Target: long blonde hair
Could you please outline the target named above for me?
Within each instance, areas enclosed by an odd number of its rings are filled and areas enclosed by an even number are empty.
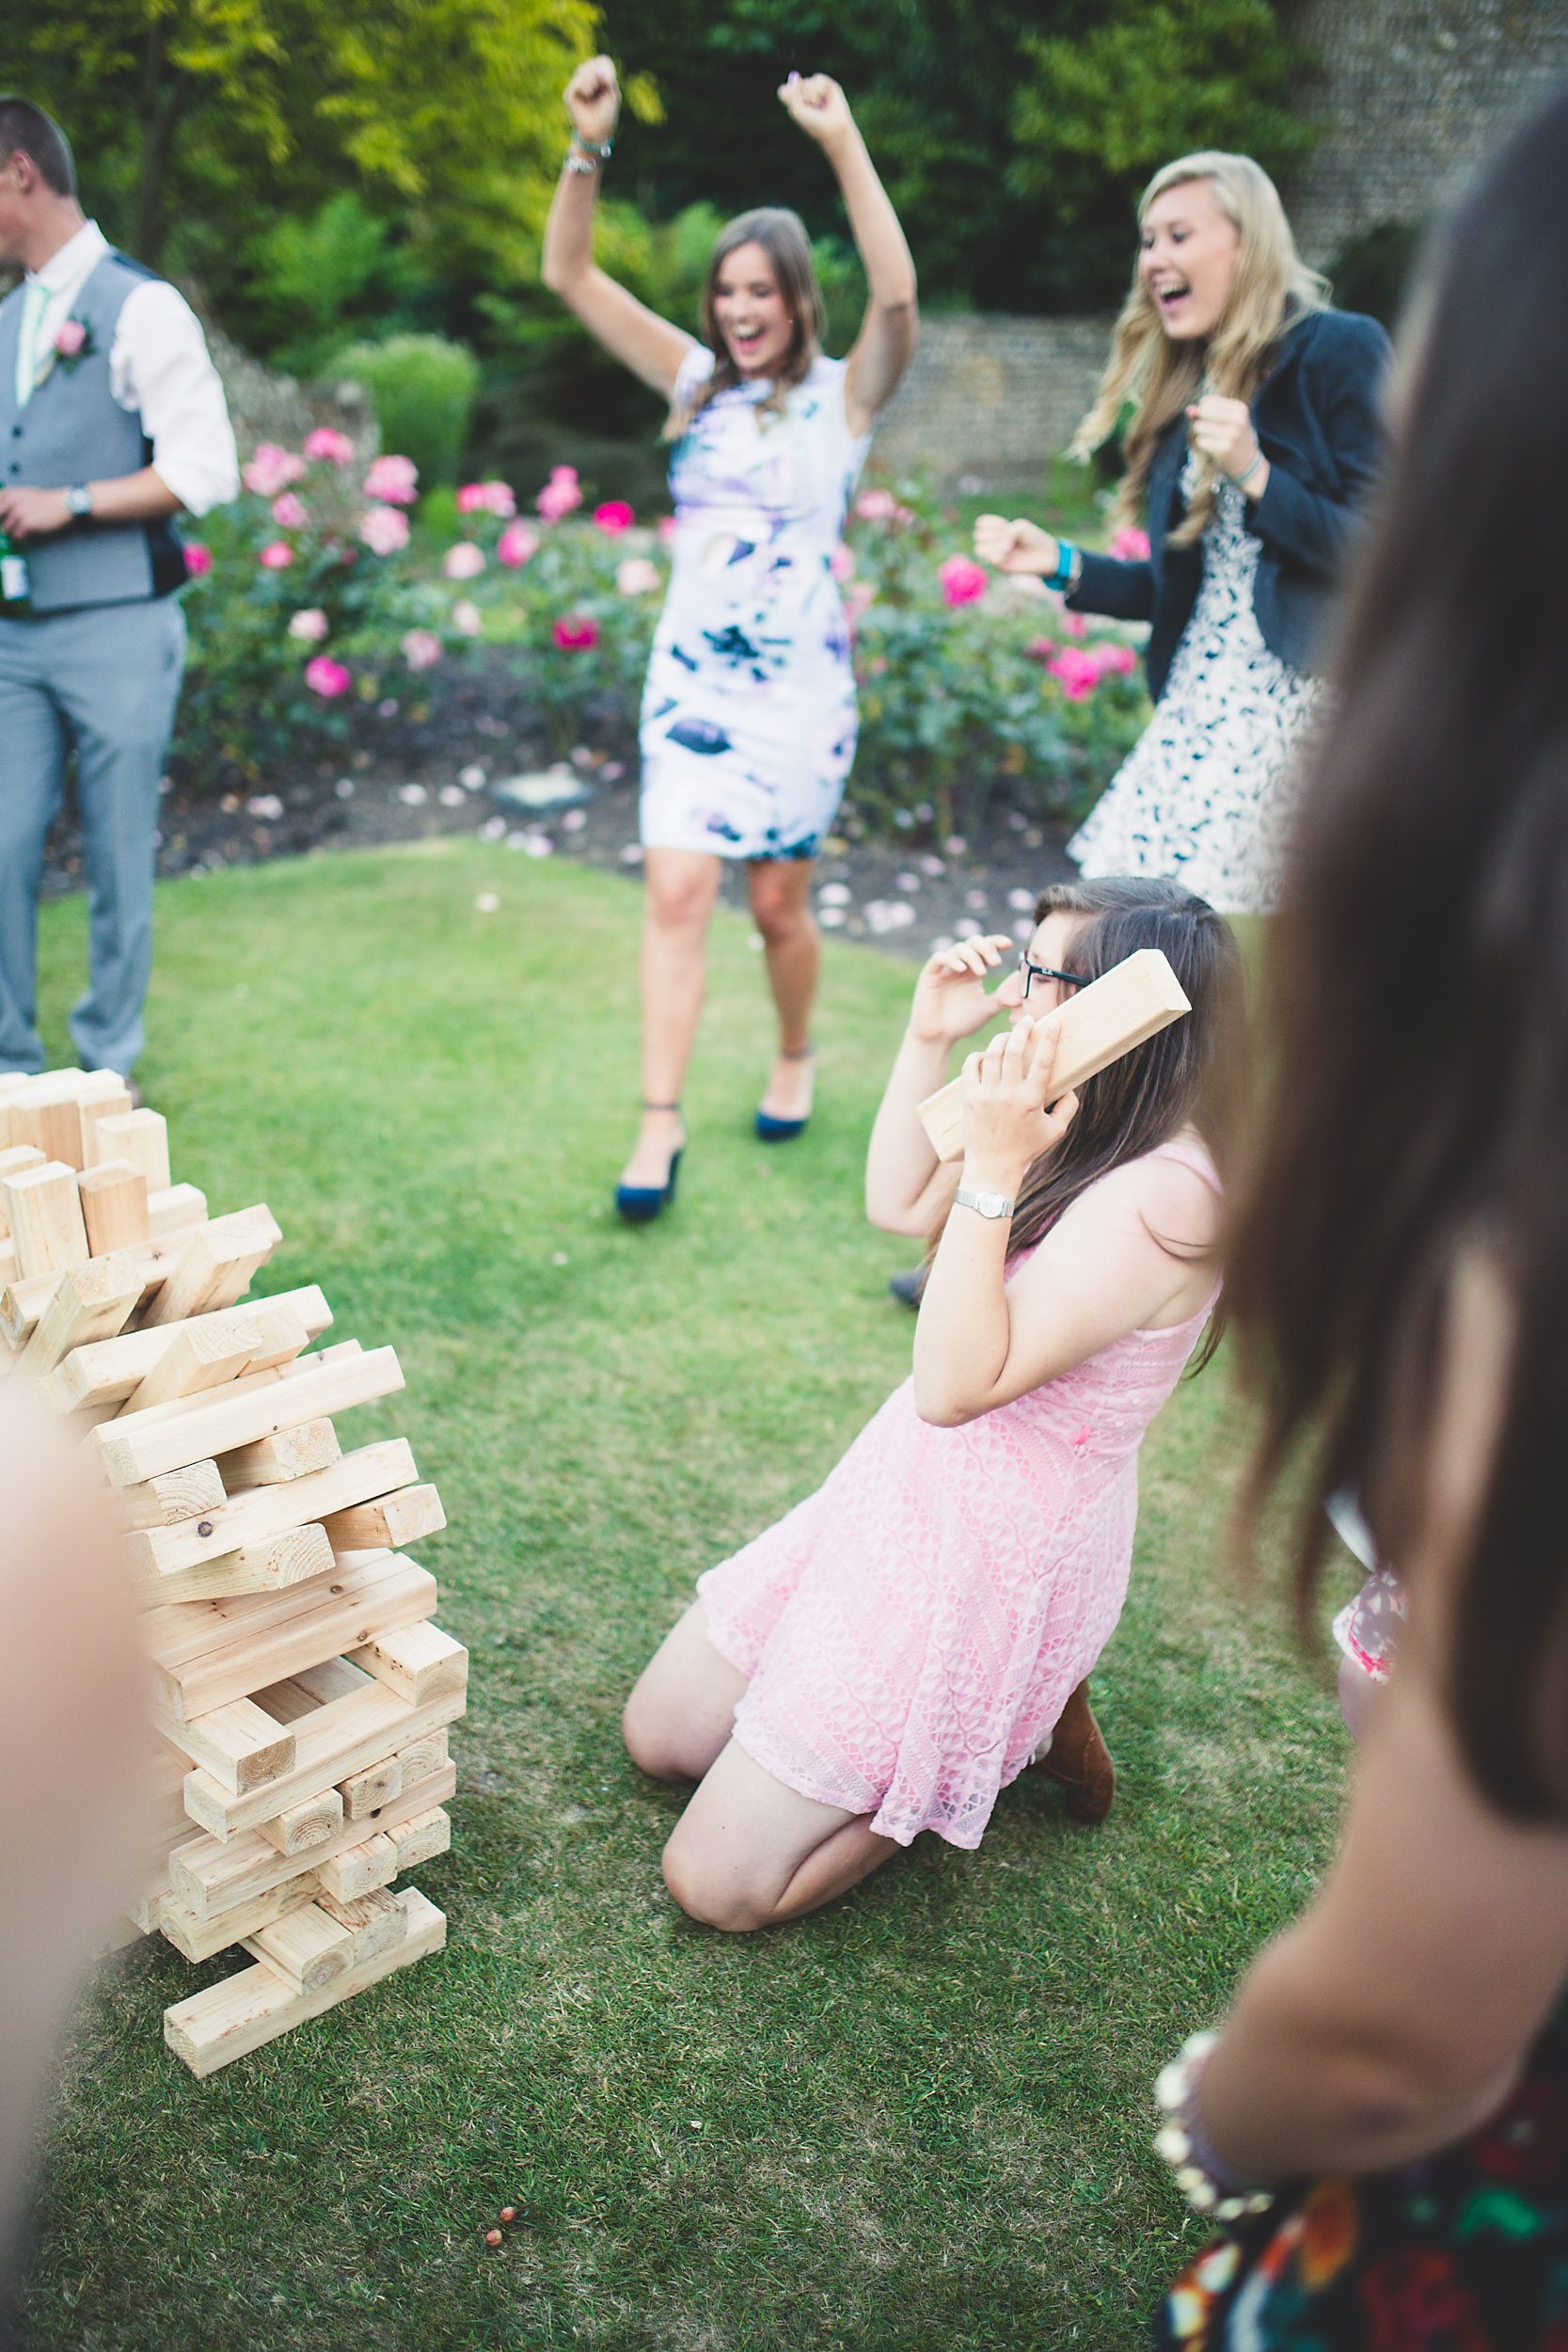
[[[1140,227],[1150,202],[1169,188],[1193,182],[1207,183],[1220,210],[1236,226],[1241,243],[1224,316],[1207,341],[1175,341],[1166,335],[1159,310],[1135,263],[1132,288],[1115,328],[1110,356],[1092,406],[1078,429],[1069,453],[1085,459],[1112,437],[1129,401],[1135,405],[1124,439],[1125,469],[1112,510],[1112,519],[1129,524],[1141,521],[1148,478],[1156,445],[1167,424],[1204,391],[1250,402],[1286,324],[1301,312],[1327,307],[1328,281],[1301,260],[1277,189],[1266,172],[1249,156],[1207,150],[1176,160],[1156,172],[1138,202]],[[1196,488],[1185,519],[1168,537],[1170,546],[1189,546],[1200,536],[1213,511],[1216,469],[1209,459],[1197,458]]]
[[[758,416],[782,414],[786,391],[804,381],[820,351],[828,322],[809,238],[799,215],[784,207],[759,207],[732,219],[718,234],[709,262],[701,305],[701,333],[716,363],[704,383],[672,410],[664,437],[678,438],[717,395],[742,381],[718,324],[716,309],[717,284],[722,262],[737,248],[753,241],[764,249],[793,325],[790,345],[765,398],[758,405]]]

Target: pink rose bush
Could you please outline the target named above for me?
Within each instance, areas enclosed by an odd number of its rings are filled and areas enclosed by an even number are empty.
[[[489,480],[462,485],[456,493],[456,508],[460,515],[486,514],[504,519],[515,515],[515,496],[510,485],[502,480]]]
[[[562,652],[576,652],[593,649],[599,642],[600,630],[598,621],[591,615],[574,612],[558,618],[551,628],[551,639],[556,647]]]
[[[442,560],[442,574],[450,580],[466,580],[475,578],[485,568],[486,560],[483,549],[471,540],[462,540],[451,547]]]
[[[985,597],[990,582],[990,576],[985,567],[965,554],[953,554],[939,566],[938,575],[943,598],[950,608],[957,609]]]
[[[264,442],[259,445],[251,459],[241,470],[242,483],[245,488],[265,499],[272,499],[304,477],[308,469],[305,460],[276,444]]]
[[[191,540],[184,543],[183,551],[185,569],[188,577],[194,579],[206,577],[213,572],[214,561],[210,548],[203,542]]]
[[[296,641],[318,644],[328,635],[330,625],[327,614],[321,608],[307,608],[294,612],[288,624],[288,634]]]
[[[348,693],[353,684],[352,675],[344,665],[325,655],[318,655],[305,664],[304,676],[307,687],[325,700],[337,699]]]
[[[1045,665],[1048,674],[1059,682],[1066,696],[1071,701],[1083,701],[1093,693],[1100,683],[1101,675],[1100,666],[1093,654],[1072,644],[1061,648],[1049,659]]]
[[[405,633],[401,642],[401,648],[409,668],[417,672],[431,668],[441,659],[443,648],[439,636],[428,628],[414,628]]]
[[[1124,526],[1116,532],[1108,543],[1106,552],[1116,560],[1127,562],[1148,562],[1150,554],[1150,544],[1148,532],[1134,526]]]
[[[481,612],[471,600],[465,598],[454,603],[451,616],[453,627],[463,635],[477,639],[483,634],[483,620]]]
[[[281,570],[290,567],[294,560],[294,551],[287,541],[274,541],[263,547],[257,559],[262,567],[269,570]]]
[[[340,468],[345,468],[353,463],[356,454],[354,441],[345,434],[332,427],[317,427],[306,436],[303,445],[304,455],[309,461],[328,462]]]
[[[282,493],[272,502],[271,511],[273,518],[278,525],[286,529],[300,529],[308,520],[307,509],[297,496],[291,490]]]
[[[660,517],[657,527],[657,534],[660,545],[668,548],[673,546],[677,535],[678,526],[674,515],[668,515]]]
[[[412,460],[404,455],[383,454],[373,461],[364,480],[363,487],[366,495],[372,500],[401,506],[412,505],[417,496],[418,469]]]
[[[496,548],[497,560],[509,568],[521,569],[538,550],[539,543],[537,535],[525,524],[519,521],[512,524],[500,533]]]
[[[840,541],[832,549],[829,558],[829,567],[832,577],[842,585],[853,578],[856,569],[854,554],[848,547]]]
[[[549,480],[534,500],[537,512],[548,522],[558,522],[582,503],[582,495],[577,469],[568,464],[552,468]]]
[[[618,564],[615,576],[616,592],[623,596],[633,597],[658,593],[662,586],[662,579],[657,565],[644,557],[632,556],[625,559]]]
[[[407,517],[394,506],[374,503],[365,513],[358,526],[358,537],[377,555],[385,557],[400,551],[408,546],[410,534]]]
[[[635,522],[634,509],[625,501],[613,501],[601,503],[594,510],[593,520],[595,527],[608,536],[617,536],[632,528]]]

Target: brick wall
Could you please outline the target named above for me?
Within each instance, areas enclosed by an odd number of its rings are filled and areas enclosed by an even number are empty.
[[[923,469],[938,483],[949,486],[964,476],[1014,485],[1037,478],[1050,454],[1065,447],[1091,401],[1107,352],[1111,321],[1103,317],[1033,318],[987,313],[929,316],[922,321],[920,344],[910,372],[879,427],[874,454],[880,469]]]

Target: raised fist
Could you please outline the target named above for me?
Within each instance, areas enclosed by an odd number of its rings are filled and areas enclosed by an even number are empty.
[[[795,122],[816,140],[825,144],[853,128],[849,105],[839,85],[824,73],[804,77],[793,72],[778,91],[779,98]]]
[[[613,62],[607,56],[599,55],[578,65],[565,88],[564,102],[577,135],[588,144],[602,145],[612,138],[620,112],[621,96]]]

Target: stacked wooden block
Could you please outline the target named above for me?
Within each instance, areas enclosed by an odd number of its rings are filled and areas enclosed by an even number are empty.
[[[435,1626],[436,1581],[400,1548],[445,1525],[439,1502],[401,1438],[344,1449],[333,1417],[404,1386],[393,1349],[315,1344],[332,1315],[315,1285],[241,1303],[282,1235],[264,1204],[211,1218],[198,1189],[171,1184],[164,1120],[135,1109],[115,1073],[65,1072],[0,1080],[0,1384],[24,1383],[82,1430],[84,1450],[119,1496],[127,1565],[144,1603],[158,1744],[156,1851],[131,1932],[161,1932],[194,1963],[241,1946],[252,1964],[165,2011],[167,2044],[203,2075],[442,1946],[445,1919],[418,1890],[392,1882],[450,1844],[448,1725],[465,1710],[467,1653]]]

